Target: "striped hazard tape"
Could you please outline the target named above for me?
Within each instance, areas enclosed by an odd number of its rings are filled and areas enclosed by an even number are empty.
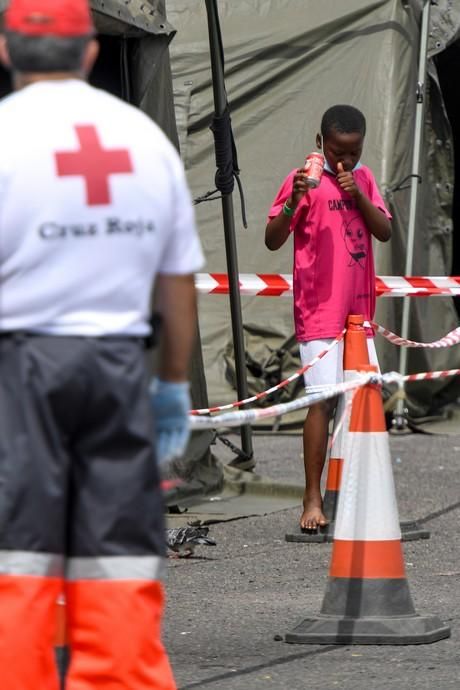
[[[213,429],[219,427],[232,427],[245,425],[262,418],[282,416],[290,412],[308,407],[316,403],[353,390],[371,380],[372,377],[367,374],[363,374],[353,380],[339,384],[324,386],[323,390],[311,393],[287,403],[278,404],[265,408],[254,408],[247,410],[239,410],[210,417],[196,416],[190,415],[189,420],[191,429]]]
[[[331,351],[344,337],[346,329],[344,329],[331,343],[326,349],[312,359],[309,363],[298,370],[283,381],[268,389],[246,399],[214,407],[191,410],[190,415],[202,415],[219,412],[249,404],[269,395],[282,388],[298,378],[304,373],[311,368]]]
[[[401,376],[398,373],[392,380],[389,375],[385,375],[383,380],[389,382],[393,382],[398,383],[399,381],[406,382],[411,382],[425,380],[430,380],[460,375],[460,369],[453,369],[449,370],[444,370],[433,372],[428,372],[412,374]]]
[[[301,368],[281,382],[270,388],[245,399],[217,406],[207,408],[195,409],[190,411],[190,415],[208,415],[213,413],[222,412],[247,405],[257,401],[279,390],[298,378],[320,360],[343,339],[345,332],[345,328],[332,342],[327,348],[318,355],[309,363]],[[394,344],[412,348],[443,348],[452,346],[460,343],[460,326],[438,340],[428,343],[422,343],[402,338],[381,326],[373,322],[364,322],[364,325],[371,327],[377,332]],[[432,378],[439,378],[442,372],[437,376],[430,376],[427,374],[421,374],[425,379]],[[399,382],[406,381],[421,380],[417,378],[411,378],[405,379],[400,377]],[[457,370],[448,370],[447,375],[454,375]],[[418,373],[410,376],[419,377]]]
[[[239,278],[240,294],[254,296],[292,296],[292,275],[276,274],[239,274]],[[229,290],[229,282],[227,274],[219,273],[208,274],[198,273],[195,278],[195,282],[198,292],[205,294],[228,294]]]
[[[274,405],[266,408],[255,408],[248,410],[239,410],[210,417],[196,416],[190,415],[189,420],[191,430],[197,430],[244,426],[262,418],[279,417],[297,410],[306,408],[318,402],[353,391],[368,383],[397,383],[444,378],[460,374],[460,369],[453,369],[434,372],[427,372],[402,376],[396,372],[392,372],[382,375],[375,373],[362,372],[356,379],[339,384],[324,386],[323,390],[308,394],[291,402]]]
[[[327,348],[318,355],[309,363],[301,368],[281,382],[270,388],[254,395],[243,400],[207,408],[195,409],[190,411],[190,415],[206,415],[233,409],[258,401],[284,387],[301,376],[306,371],[312,367],[320,360],[343,339],[345,332],[345,328],[332,342]],[[377,332],[394,344],[412,348],[443,348],[452,346],[460,343],[460,326],[438,340],[428,343],[422,343],[402,338],[381,326],[373,322],[364,322],[365,326],[371,327]],[[425,379],[430,378],[428,374],[422,374]],[[416,378],[403,379],[404,380],[421,380]],[[456,370],[447,370],[455,373]],[[414,374],[415,378],[420,375]],[[453,375],[451,372],[446,375]],[[437,378],[433,374],[432,378]]]
[[[449,277],[423,276],[402,277],[398,276],[376,276],[376,290],[377,296],[394,297],[415,296],[419,297],[438,296],[460,296],[460,276]],[[248,274],[240,273],[239,278],[240,294],[248,296],[292,296],[293,292],[292,283],[292,274]],[[198,273],[195,280],[197,291],[202,294],[229,294],[229,282],[228,275],[224,273]]]
[[[440,339],[429,343],[423,343],[405,339],[395,334],[374,322],[370,325],[380,334],[395,345],[403,346],[413,348],[430,348],[435,349],[449,347],[460,343],[460,326],[447,334]]]
[[[440,277],[412,276],[410,277],[376,276],[376,288],[377,296],[419,296],[423,297],[430,296],[460,296],[460,276],[448,277]]]

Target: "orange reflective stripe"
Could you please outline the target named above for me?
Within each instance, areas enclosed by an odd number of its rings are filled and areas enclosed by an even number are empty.
[[[330,577],[353,578],[405,578],[405,569],[402,548],[400,540],[377,541],[335,540],[333,544],[333,549],[330,570]]]
[[[56,600],[62,588],[62,582],[60,578],[2,575],[0,581],[0,686],[8,690],[58,690],[59,683],[53,645],[56,624],[55,611]]]
[[[69,640],[71,651],[71,661],[67,677],[67,687],[82,690],[94,690],[99,687],[105,690],[118,690],[123,687],[133,690],[177,690],[169,662],[161,640],[161,621],[164,603],[163,587],[159,581],[127,580],[74,580],[66,584],[66,596]]]
[[[326,490],[335,491],[339,491],[340,489],[343,466],[343,458],[334,458],[330,457],[328,464],[328,472],[326,486]]]

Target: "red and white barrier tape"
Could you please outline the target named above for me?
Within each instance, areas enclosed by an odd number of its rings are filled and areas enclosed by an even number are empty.
[[[447,277],[437,276],[408,276],[404,277],[396,276],[376,276],[376,290],[377,296],[418,296],[422,297],[431,296],[460,296],[460,276]]]
[[[376,276],[376,290],[377,296],[395,297],[414,296],[422,297],[433,296],[460,296],[460,276],[447,277],[431,276],[412,276],[408,277],[394,276]],[[250,296],[292,296],[292,274],[246,274],[240,273],[239,278],[240,294]],[[214,273],[210,274],[198,273],[195,278],[195,282],[198,292],[202,294],[229,294],[229,284],[228,275],[224,273]]]
[[[243,274],[239,273],[239,278],[240,294],[254,296],[292,296],[292,275],[278,274]],[[198,273],[195,277],[196,288],[199,293],[208,294],[228,294],[229,290],[229,282],[227,274],[219,273],[206,274],[202,273]]]
[[[279,404],[266,408],[256,408],[249,410],[242,410],[230,412],[212,417],[206,417],[190,415],[189,422],[191,430],[215,429],[215,428],[243,426],[262,418],[279,417],[294,411],[308,407],[316,403],[354,390],[370,382],[375,383],[400,383],[408,381],[416,381],[443,378],[460,374],[460,369],[455,369],[435,372],[427,372],[402,376],[396,372],[390,372],[383,375],[371,372],[361,372],[357,378],[345,383],[327,386],[321,391],[309,394],[288,403]]]
[[[396,383],[411,382],[425,380],[429,380],[449,377],[451,376],[460,375],[460,369],[452,369],[450,370],[445,370],[433,372],[426,372],[406,375],[402,376],[397,372],[391,372],[383,375],[381,380],[385,383]]]
[[[212,413],[225,411],[255,402],[279,390],[298,378],[306,371],[312,367],[321,359],[343,339],[345,332],[345,328],[325,350],[318,355],[308,364],[301,368],[284,380],[272,387],[266,390],[243,400],[208,408],[195,409],[189,412],[193,415],[207,415]],[[373,322],[364,322],[364,325],[372,328],[391,342],[396,345],[414,348],[440,348],[449,347],[460,343],[460,327],[456,328],[445,336],[438,340],[430,343],[420,343],[415,341],[404,339],[381,326]],[[319,386],[317,391],[311,390],[311,392],[320,392],[324,387]],[[421,380],[419,379],[407,379],[410,380]],[[428,378],[427,374],[422,376]]]
[[[428,343],[422,343],[405,339],[395,334],[381,326],[375,323],[371,323],[371,325],[378,333],[382,335],[388,340],[394,344],[412,348],[440,348],[449,347],[460,343],[460,327],[457,328],[450,332],[439,340]]]
[[[313,358],[310,362],[281,382],[270,388],[246,399],[214,407],[191,410],[190,414],[195,415],[203,415],[222,411],[249,404],[269,395],[282,388],[298,378],[309,369],[311,368],[329,352],[343,339],[346,329],[344,329],[332,342],[326,349]]]
[[[359,377],[348,382],[326,386],[321,392],[311,393],[288,403],[283,403],[264,408],[255,408],[248,410],[241,410],[222,414],[211,417],[207,417],[190,415],[189,420],[191,430],[213,429],[220,427],[232,427],[245,425],[262,418],[273,417],[279,417],[291,412],[308,407],[313,404],[353,390],[373,379],[374,373],[363,373]]]

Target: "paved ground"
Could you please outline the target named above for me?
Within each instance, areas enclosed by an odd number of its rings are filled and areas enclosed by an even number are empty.
[[[293,529],[298,518],[298,509],[291,509],[263,516],[212,525],[210,531],[217,541],[216,548],[200,547],[193,559],[169,560],[167,588],[168,604],[165,626],[165,639],[180,690],[255,690],[262,688],[269,690],[331,690],[335,688],[359,690],[446,690],[460,687],[460,542],[458,538],[460,509],[460,428],[458,436],[432,436],[417,434],[390,438],[391,449],[401,518],[415,518],[431,531],[431,539],[404,544],[408,581],[418,614],[435,614],[452,627],[452,638],[428,645],[401,646],[304,646],[286,644],[282,638],[300,619],[319,612],[325,589],[331,552],[331,545],[286,543],[285,534]],[[254,444],[258,473],[280,481],[294,483],[302,481],[300,436],[254,436]]]

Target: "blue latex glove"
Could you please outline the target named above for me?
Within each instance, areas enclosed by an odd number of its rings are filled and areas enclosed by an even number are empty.
[[[190,387],[188,382],[175,383],[163,381],[155,377],[151,384],[150,389],[156,434],[156,447],[157,459],[160,467],[183,455],[190,435],[189,422],[189,411],[191,407]]]

